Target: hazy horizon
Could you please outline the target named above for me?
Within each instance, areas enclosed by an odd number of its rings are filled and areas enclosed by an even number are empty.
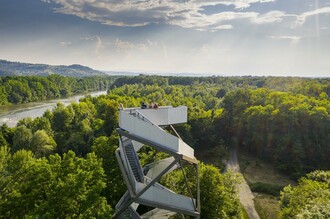
[[[289,76],[312,77],[330,77],[330,2],[320,1],[294,0],[290,2],[283,0],[154,0],[132,1],[102,0],[96,1],[78,0],[74,1],[66,0],[1,0],[0,5],[0,58],[5,60],[40,64],[63,65],[79,64],[103,71],[116,71],[172,74],[189,73],[228,76]]]

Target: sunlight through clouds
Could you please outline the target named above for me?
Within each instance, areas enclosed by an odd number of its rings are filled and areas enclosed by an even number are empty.
[[[299,14],[288,14],[284,11],[276,10],[267,11],[264,13],[243,10],[255,4],[265,4],[275,2],[275,0],[192,0],[188,1],[178,0],[143,0],[145,1],[115,0],[106,1],[104,0],[97,1],[81,0],[52,0],[60,6],[56,8],[57,13],[71,14],[83,18],[109,25],[118,26],[145,26],[151,24],[167,24],[203,31],[209,31],[214,32],[220,30],[233,29],[236,27],[230,21],[242,19],[246,19],[255,24],[263,24],[281,22],[288,17],[296,17],[296,21],[291,24],[293,28],[300,26],[305,23],[306,19],[311,16],[322,14],[330,13],[330,7],[316,8],[315,10],[309,11]],[[231,5],[235,8],[231,11],[221,11],[211,14],[204,14],[205,7],[216,6],[220,5],[227,6]]]
[[[322,0],[162,0],[21,0],[2,0],[0,4],[0,58],[15,61],[61,65],[82,64],[95,69],[115,71],[178,73],[184,72],[231,75],[290,75],[329,76],[330,59],[330,2]]]
[[[119,1],[115,0],[109,1],[67,0],[53,0],[61,6],[55,10],[60,13],[69,14],[110,25],[119,26],[143,26],[154,23],[157,24],[168,24],[203,31],[215,31],[225,29],[232,29],[235,27],[226,21],[249,18],[256,23],[269,23],[281,21],[281,13],[276,11],[263,14],[252,12],[231,11],[215,13],[211,15],[202,14],[203,7],[215,5],[234,5],[236,9],[243,9],[249,7],[251,4],[272,2],[274,0],[238,0],[234,1],[198,0],[185,1],[171,0],[156,0],[134,1],[125,0]]]

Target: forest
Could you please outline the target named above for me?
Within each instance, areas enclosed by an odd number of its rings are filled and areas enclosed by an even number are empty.
[[[58,98],[68,97],[75,94],[79,94],[88,92],[93,91],[106,90],[114,80],[114,77],[106,76],[97,76],[81,78],[67,77],[54,74],[47,77],[35,76],[10,76],[0,77],[0,106],[3,105],[24,103],[36,101],[41,101]]]
[[[175,126],[181,137],[196,150],[197,157],[201,162],[201,171],[200,175],[202,208],[201,218],[244,218],[244,211],[239,202],[236,185],[241,179],[233,173],[224,172],[224,165],[219,162],[211,162],[214,158],[219,161],[227,158],[229,148],[235,147],[270,163],[276,168],[299,182],[295,187],[289,185],[282,190],[280,196],[281,211],[279,217],[284,218],[330,218],[329,206],[330,194],[330,164],[328,158],[330,154],[330,79],[320,79],[264,77],[169,77],[140,75],[135,77],[120,77],[111,83],[102,81],[102,87],[108,88],[108,94],[97,97],[87,96],[78,103],[73,103],[66,107],[59,102],[54,110],[45,112],[43,116],[35,119],[27,118],[20,120],[16,127],[10,128],[4,124],[0,128],[0,214],[4,218],[40,217],[49,218],[59,217],[64,218],[108,218],[113,212],[115,205],[126,189],[114,156],[118,143],[118,136],[114,130],[118,125],[118,112],[119,104],[129,107],[137,107],[142,102],[156,102],[160,105],[188,106],[188,123]],[[161,179],[161,183],[180,193],[188,193],[179,185],[183,180],[182,174],[174,172]],[[158,160],[164,155],[149,149],[138,152],[143,165],[149,159]],[[84,90],[78,80],[56,76],[64,82],[58,85],[61,90],[64,84],[72,89]],[[8,95],[6,85],[11,78],[1,78],[0,95]],[[100,87],[100,81],[87,79],[92,86]],[[17,77],[17,83],[29,84],[29,80]],[[51,84],[59,80],[52,80],[53,75],[43,79]],[[32,87],[27,86],[25,91],[32,93]],[[38,79],[42,85],[42,79],[32,77],[31,81]],[[18,94],[23,95],[19,89]]]

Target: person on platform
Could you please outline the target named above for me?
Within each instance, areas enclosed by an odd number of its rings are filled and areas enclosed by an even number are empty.
[[[119,105],[119,110],[123,110],[124,108],[124,106],[121,102]]]
[[[141,109],[146,109],[147,107],[147,106],[143,101],[141,104]]]

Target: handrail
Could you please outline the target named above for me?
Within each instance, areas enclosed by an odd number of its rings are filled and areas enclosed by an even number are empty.
[[[115,207],[115,208],[119,208],[126,202],[130,199],[129,192],[130,191],[126,191],[119,201],[118,202]]]
[[[172,125],[170,125],[171,128],[174,132],[178,138],[182,140],[182,139],[178,133]]]
[[[122,144],[122,148],[125,158],[125,162],[128,168],[129,173],[128,174],[129,178],[134,181],[134,186],[136,185],[137,181],[134,176],[134,175],[131,164],[130,165],[129,160],[127,156],[126,150],[126,146],[125,146],[122,138],[120,138],[121,144]]]
[[[127,154],[126,153],[126,149],[122,138],[121,136],[120,141],[122,146],[121,148],[123,151],[123,156],[125,157],[125,161],[126,165],[128,168],[128,176],[130,179],[131,181],[132,179],[136,181],[135,179],[136,178],[131,176],[134,176],[131,165],[130,164],[128,160]]]
[[[173,191],[162,185],[158,183],[155,183],[153,186],[160,189],[167,191],[174,194],[178,194]],[[145,175],[146,182],[149,183],[153,180],[152,179],[146,176]]]
[[[119,122],[120,128],[115,129],[120,136],[120,148],[116,153],[116,157],[128,188],[128,190],[120,200],[116,206],[116,211],[112,218],[116,219],[132,210],[135,211],[128,214],[133,218],[137,205],[142,204],[148,206],[170,210],[177,213],[181,213],[200,218],[200,204],[198,170],[198,163],[189,161],[194,160],[193,149],[184,142],[171,124],[176,124],[186,121],[185,117],[187,112],[183,110],[165,110],[161,112],[150,109],[131,108],[121,109]],[[174,159],[160,165],[153,173],[150,179],[144,171],[144,168],[142,169],[132,141],[136,141],[142,144],[151,146],[170,155],[174,156]],[[159,183],[161,177],[179,167],[181,167],[185,182],[185,187],[188,189],[189,196],[178,194]],[[197,199],[194,199],[194,195],[189,184],[186,173],[183,169],[182,160],[186,160],[197,166],[196,172],[197,186]],[[172,132],[163,129],[163,125],[170,125]],[[139,178],[137,177],[135,168],[138,168]],[[127,138],[130,142],[125,141]],[[120,156],[120,152],[124,153]],[[134,202],[133,209],[131,207]],[[140,215],[136,214],[137,218]]]
[[[142,118],[138,117],[140,116],[135,117],[143,121],[146,121],[152,125],[157,127],[159,129],[163,131],[165,130],[163,129],[159,126],[146,117],[145,115],[138,110],[135,110],[137,114],[142,116]]]

